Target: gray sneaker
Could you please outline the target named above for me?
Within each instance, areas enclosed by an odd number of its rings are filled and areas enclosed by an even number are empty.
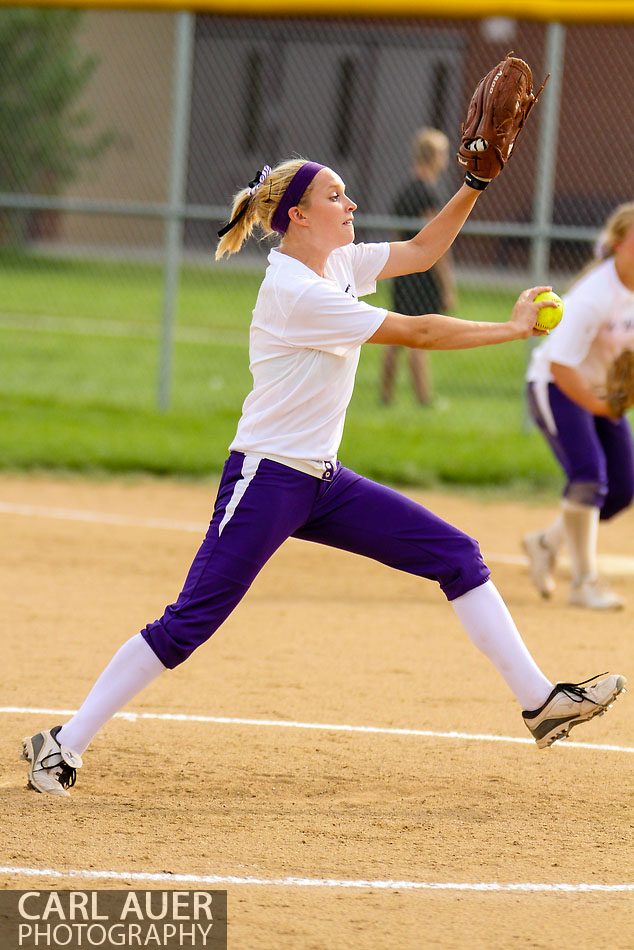
[[[577,684],[559,683],[555,686],[543,705],[539,709],[522,713],[524,722],[536,741],[538,748],[543,749],[548,747],[556,741],[567,737],[571,728],[596,716],[603,715],[616,698],[625,688],[627,681],[624,676],[611,675],[585,688],[585,684],[591,682],[595,677]]]
[[[23,750],[22,757],[30,763],[28,774],[28,786],[38,792],[61,796],[70,796],[68,788],[74,786],[76,779],[76,770],[82,766],[82,760],[79,755],[57,741],[57,735],[61,729],[61,725],[49,730],[45,730],[31,737],[25,737],[22,741]]]
[[[572,584],[569,592],[568,603],[574,606],[591,609],[609,611],[620,610],[624,608],[625,602],[605,584],[592,577]]]

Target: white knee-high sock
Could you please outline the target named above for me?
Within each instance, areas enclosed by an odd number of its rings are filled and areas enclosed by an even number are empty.
[[[120,648],[96,682],[78,711],[62,728],[57,737],[59,742],[81,755],[104,724],[166,669],[140,633],[129,640]]]
[[[493,663],[506,682],[524,710],[532,710],[541,706],[553,688],[553,684],[547,679],[537,666],[522,639],[510,613],[493,582],[489,580],[484,584],[451,601],[458,618],[472,641]]]
[[[579,583],[584,580],[596,578],[597,574],[596,554],[600,511],[598,507],[584,505],[564,499],[562,506],[563,510],[563,520],[570,559],[572,578],[573,583]]]

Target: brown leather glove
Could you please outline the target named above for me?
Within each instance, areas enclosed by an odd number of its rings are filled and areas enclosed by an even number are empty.
[[[608,368],[606,380],[606,400],[614,416],[621,417],[634,403],[634,351],[630,349],[624,349],[613,361]]]
[[[461,143],[456,158],[465,171],[465,183],[478,190],[483,190],[489,182],[501,172],[511,155],[518,137],[530,113],[549,78],[549,73],[538,91],[534,96],[531,68],[522,60],[509,54],[481,80],[471,99],[466,120],[462,127]]]

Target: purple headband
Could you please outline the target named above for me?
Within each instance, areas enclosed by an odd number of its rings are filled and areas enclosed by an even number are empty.
[[[290,209],[298,204],[306,190],[318,172],[326,166],[313,162],[306,162],[296,172],[282,196],[271,219],[271,229],[283,235],[286,233],[290,220],[288,214]]]

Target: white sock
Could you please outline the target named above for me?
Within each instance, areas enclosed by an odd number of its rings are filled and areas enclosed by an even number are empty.
[[[502,676],[524,710],[533,710],[541,706],[553,688],[553,684],[546,678],[537,666],[522,639],[510,613],[493,582],[489,581],[450,602],[465,630],[476,647],[488,657]]]
[[[564,499],[563,504],[563,520],[571,565],[571,570],[573,583],[579,583],[584,580],[596,578],[597,574],[596,553],[600,512],[599,507],[584,505]]]
[[[79,710],[62,728],[56,737],[59,743],[82,755],[96,734],[109,719],[163,672],[166,668],[139,632],[119,649],[92,688]]]

